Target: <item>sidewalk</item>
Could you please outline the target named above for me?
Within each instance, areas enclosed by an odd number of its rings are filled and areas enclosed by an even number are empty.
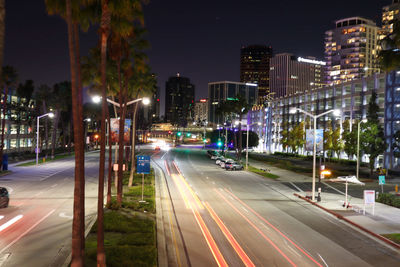
[[[375,203],[374,214],[373,213],[372,207],[367,207],[365,214],[363,216],[364,202],[362,198],[349,197],[350,207],[348,208],[342,207],[345,200],[344,193],[332,193],[322,192],[321,197],[321,201],[316,203],[320,208],[325,209],[337,217],[349,222],[360,229],[365,228],[367,233],[382,235],[383,234],[400,233],[400,209],[379,203]],[[271,173],[281,176],[277,180],[281,182],[291,183],[298,182],[312,182],[312,177],[275,167],[263,162],[249,159],[249,164],[260,169],[268,169]],[[304,200],[305,194],[301,189],[297,191],[293,190],[292,192],[302,196]],[[364,190],[362,187],[360,190]]]

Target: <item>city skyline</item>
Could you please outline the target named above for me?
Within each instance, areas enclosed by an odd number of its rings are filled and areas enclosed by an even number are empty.
[[[164,111],[165,83],[168,78],[178,72],[189,78],[196,87],[196,99],[207,97],[207,82],[225,80],[240,81],[240,48],[244,45],[260,44],[272,46],[276,53],[286,52],[301,56],[313,56],[322,60],[323,52],[324,32],[334,27],[334,20],[354,16],[362,16],[372,20],[380,25],[383,6],[389,5],[392,0],[370,1],[338,1],[327,9],[318,1],[308,1],[304,3],[289,0],[276,2],[252,1],[247,5],[225,1],[196,4],[179,0],[164,2],[166,1],[153,0],[145,7],[146,27],[149,33],[148,38],[152,46],[148,53],[153,72],[157,74],[162,104],[160,109]],[[22,81],[26,79],[34,79],[36,87],[44,82],[50,85],[69,78],[68,53],[66,35],[66,23],[56,16],[47,16],[44,2],[20,1],[6,1],[6,34],[5,63],[16,67]],[[97,33],[93,30],[82,36],[81,45],[82,55],[97,44]],[[30,21],[29,24],[21,24],[21,21]]]

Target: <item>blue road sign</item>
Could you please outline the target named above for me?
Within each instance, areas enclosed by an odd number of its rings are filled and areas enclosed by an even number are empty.
[[[142,155],[137,157],[137,173],[149,174],[150,172],[150,156],[144,156]]]
[[[385,183],[385,177],[386,176],[382,175],[380,176],[379,177],[379,185],[384,185]]]

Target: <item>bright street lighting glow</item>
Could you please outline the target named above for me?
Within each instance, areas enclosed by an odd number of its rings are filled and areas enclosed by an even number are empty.
[[[96,103],[100,103],[101,99],[101,97],[99,96],[93,96],[92,99],[93,102]]]
[[[142,99],[142,101],[143,105],[149,105],[150,103],[150,99],[146,97]]]
[[[290,108],[289,113],[291,114],[295,114],[297,110],[295,109],[297,108]]]
[[[48,112],[48,116],[51,118],[55,117],[54,116],[54,113],[50,112],[49,114]]]
[[[340,116],[341,114],[341,113],[340,109],[336,109],[333,111],[333,115],[336,116]]]

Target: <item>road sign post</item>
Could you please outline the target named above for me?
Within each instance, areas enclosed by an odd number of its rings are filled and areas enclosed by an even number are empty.
[[[137,157],[137,171],[138,175],[140,172],[142,175],[142,198],[140,202],[147,202],[143,200],[144,196],[144,174],[150,174],[150,156],[149,156],[142,155]]]
[[[383,194],[383,186],[385,183],[385,175],[380,175],[379,178],[379,185],[381,185],[381,190]]]
[[[364,207],[363,214],[365,215],[366,206],[368,205],[372,205],[372,213],[374,216],[375,199],[375,190],[364,190]]]

